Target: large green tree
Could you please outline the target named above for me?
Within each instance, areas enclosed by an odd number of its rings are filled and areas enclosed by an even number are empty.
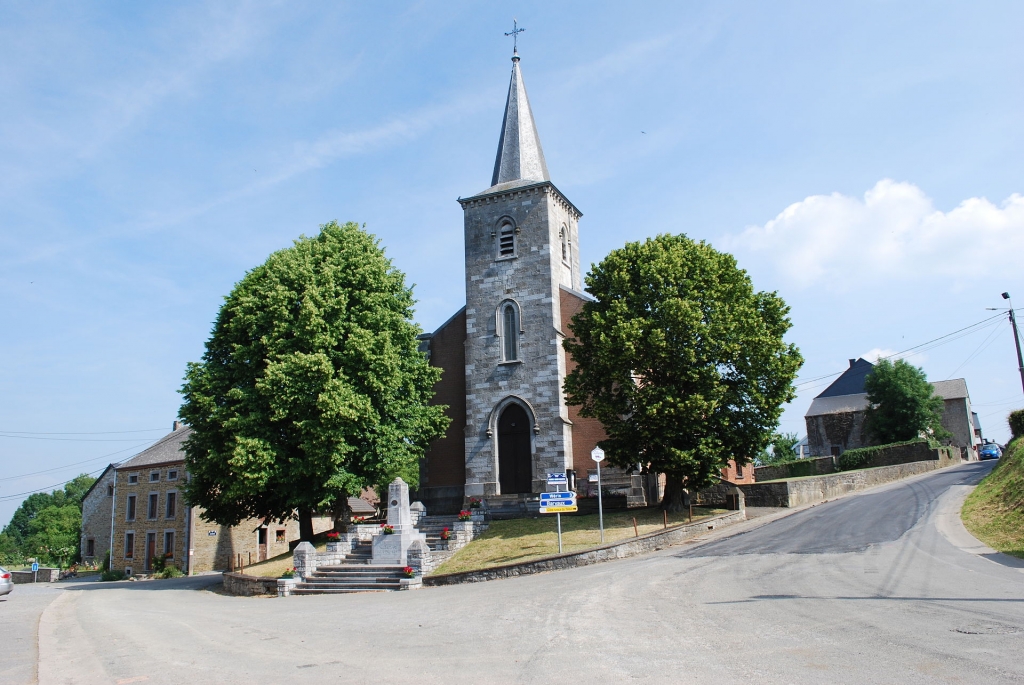
[[[417,348],[419,329],[411,320],[414,301],[403,275],[387,259],[375,238],[355,224],[324,224],[316,237],[300,237],[292,247],[276,252],[237,283],[219,312],[201,363],[189,363],[182,391],[184,401],[179,414],[193,429],[184,446],[190,479],[185,487],[189,502],[204,508],[207,519],[232,526],[249,517],[281,520],[299,512],[301,538],[312,538],[312,511],[334,511],[341,522],[347,509],[347,499],[368,486],[385,487],[397,475],[415,486],[418,482],[418,461],[428,445],[448,427],[443,406],[428,405],[440,373]]]
[[[869,434],[877,443],[882,444],[910,440],[924,434],[942,439],[950,434],[942,427],[941,420],[944,404],[942,398],[935,395],[933,386],[929,383],[923,370],[903,360],[898,360],[894,363],[886,359],[881,359],[865,379],[865,389],[869,403],[865,419],[865,426]]]
[[[50,506],[41,510],[29,523],[29,533],[23,546],[24,551],[46,564],[54,565],[60,568],[66,567],[79,553],[81,523],[82,519],[81,508],[71,503],[60,506]]]
[[[683,488],[699,489],[714,483],[730,457],[743,464],[762,452],[772,438],[784,403],[794,398],[792,382],[803,360],[795,347],[782,339],[790,325],[787,306],[775,293],[755,292],[749,278],[730,255],[682,235],[661,235],[614,250],[586,276],[586,289],[596,300],[585,304],[569,325],[573,335],[562,343],[578,364],[564,381],[569,403],[581,406],[581,415],[600,419],[609,437],[601,442],[611,464],[626,468],[639,465],[668,477],[663,507],[674,512],[683,508]]]
[[[96,479],[88,474],[82,474],[64,484],[64,488],[47,493],[43,492],[30,494],[19,506],[8,523],[0,534],[0,558],[10,564],[38,554],[29,548],[27,541],[31,533],[32,522],[44,510],[54,507],[60,508],[71,506],[78,510],[80,519],[83,498]],[[77,536],[73,547],[77,555],[79,543]]]

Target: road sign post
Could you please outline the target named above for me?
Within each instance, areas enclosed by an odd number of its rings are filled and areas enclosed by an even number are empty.
[[[600,538],[600,542],[604,544],[603,509],[600,462],[606,457],[604,451],[599,447],[595,447],[591,454],[592,460],[596,462],[597,466],[598,499]]]
[[[557,490],[553,492],[540,493],[540,513],[556,513],[558,547],[559,553],[563,553],[561,521],[560,517],[563,512],[567,513],[577,511],[576,493],[568,491],[568,480],[565,473],[548,474],[547,481],[548,487],[553,487]],[[566,491],[560,490],[565,485]]]
[[[37,583],[37,574],[39,567],[38,562],[33,562],[31,566],[31,570],[33,573],[33,583]]]

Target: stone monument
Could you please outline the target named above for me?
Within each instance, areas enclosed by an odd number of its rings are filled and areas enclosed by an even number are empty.
[[[392,534],[386,534],[382,531],[373,538],[371,564],[407,566],[408,548],[417,540],[426,542],[426,535],[415,530],[410,509],[409,492],[407,485],[401,478],[397,478],[389,485],[387,525],[394,529]]]

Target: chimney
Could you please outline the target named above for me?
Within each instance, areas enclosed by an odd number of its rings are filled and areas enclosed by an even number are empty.
[[[177,420],[174,420],[172,424],[172,431],[176,431],[181,427],[183,426],[183,423]]]
[[[850,367],[853,367],[857,360],[855,359],[849,359],[849,363]]]

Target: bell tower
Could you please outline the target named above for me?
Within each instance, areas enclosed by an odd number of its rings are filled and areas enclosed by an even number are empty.
[[[581,290],[578,244],[578,221],[582,214],[551,182],[520,68],[520,59],[516,49],[491,183],[489,188],[459,201],[464,211],[466,308],[465,372],[466,394],[465,459],[465,496],[472,497],[516,496],[522,502],[527,494],[545,491],[546,474],[572,468],[572,427],[561,386],[566,372],[559,288]]]

